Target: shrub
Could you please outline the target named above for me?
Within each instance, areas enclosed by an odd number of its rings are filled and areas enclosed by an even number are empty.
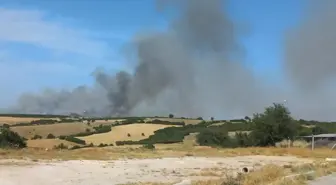
[[[237,146],[242,147],[249,147],[254,145],[254,141],[252,137],[249,134],[240,132],[236,132],[234,137],[235,141],[236,144],[237,142]]]
[[[26,147],[26,145],[25,138],[22,137],[15,132],[14,132],[9,129],[4,127],[0,127],[0,148],[22,148]]]
[[[197,141],[202,147],[202,145],[204,146],[223,147],[237,147],[237,144],[234,139],[230,138],[227,133],[227,132],[219,130],[207,130],[200,132],[197,136]]]
[[[131,134],[129,133],[126,135],[129,137],[131,137]]]
[[[37,135],[35,135],[30,139],[34,140],[38,139],[42,139],[42,136],[35,134]]]
[[[165,121],[157,119],[153,119],[155,120],[150,121],[152,122],[148,121],[147,123],[159,124],[170,125],[179,125],[183,126],[186,124],[183,122],[175,122]]]
[[[198,117],[197,120],[203,120],[203,118],[202,117]]]
[[[155,148],[156,147],[152,144],[144,144],[142,147],[146,149],[154,150]]]
[[[116,146],[130,145],[133,144],[138,144],[138,142],[136,141],[116,141]]]
[[[173,114],[169,114],[169,118],[174,118],[174,115]]]
[[[62,143],[58,145],[56,145],[55,144],[54,149],[68,149],[68,147]]]
[[[105,147],[110,145],[106,144],[101,143],[97,146],[100,147]]]
[[[75,137],[71,136],[66,136],[65,138],[64,136],[64,140],[71,142],[73,142],[79,144],[85,145],[87,143],[85,141]],[[61,137],[60,138],[61,140]]]
[[[92,127],[95,129],[95,133],[104,133],[112,131],[111,130],[111,126],[109,125],[104,125],[106,126],[100,125],[97,127]]]
[[[8,124],[3,124],[2,127],[9,129],[10,127],[10,125]],[[1,126],[0,125],[0,127],[1,127]]]
[[[55,137],[53,134],[49,133],[46,138],[49,139],[54,139]]]
[[[140,135],[145,136],[145,134],[143,133]]]

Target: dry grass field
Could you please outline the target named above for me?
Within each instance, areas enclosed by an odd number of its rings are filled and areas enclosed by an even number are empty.
[[[53,149],[53,147],[58,145],[62,143],[66,146],[70,147],[72,146],[76,146],[80,145],[72,142],[71,142],[63,140],[57,139],[40,139],[36,140],[28,140],[27,143],[27,147],[32,148],[52,149]]]
[[[5,117],[0,116],[0,125],[5,124],[11,125],[19,123],[28,123],[32,121],[44,119],[51,119],[60,120],[57,118],[32,118],[26,117],[28,118],[24,117],[11,117],[3,116]]]
[[[224,157],[241,156],[254,155],[277,156],[295,156],[305,158],[324,159],[328,157],[336,157],[336,150],[331,150],[327,148],[318,148],[313,151],[307,148],[278,148],[274,147],[268,148],[256,147],[246,148],[224,149],[214,148],[199,146],[195,146],[191,148],[187,148],[180,144],[171,144],[169,145],[161,144],[156,146],[155,151],[143,149],[140,145],[138,148],[123,146],[124,147],[119,147],[89,148],[74,150],[54,150],[46,151],[43,149],[27,148],[19,150],[12,150],[0,149],[0,159],[21,159],[25,158],[38,159],[53,159],[55,158],[67,160],[74,159],[72,160],[79,159],[106,160],[124,158],[137,158],[141,159],[146,158],[175,157],[190,156],[217,157]]]
[[[192,181],[190,185],[255,185],[306,185],[308,180],[312,180],[319,177],[331,174],[336,171],[336,163],[334,162],[329,163],[323,162],[321,163],[315,162],[311,164],[306,164],[295,166],[287,166],[283,167],[275,165],[266,165],[258,170],[245,175],[243,175],[238,178],[234,178],[229,175],[224,171],[220,171],[220,169],[204,169],[199,175],[206,177],[211,176],[218,176],[220,179],[206,180]],[[121,185],[172,185],[176,183],[166,183],[144,182],[138,183],[127,183]],[[313,174],[306,174],[306,172],[314,169],[315,173]],[[286,177],[293,176],[297,174],[303,174],[290,178],[283,178]]]
[[[156,119],[159,120],[163,121],[176,122],[185,122],[185,124],[197,124],[201,122],[203,120],[193,119],[189,119],[173,118],[146,118],[145,121],[152,121]]]
[[[107,144],[115,144],[116,141],[122,141],[129,140],[136,141],[147,138],[154,133],[154,131],[168,127],[173,127],[170,125],[150,124],[146,124],[140,123],[142,124],[136,124],[124,125],[112,127],[111,131],[107,133],[96,134],[88,136],[82,137],[77,137],[80,139],[84,140],[88,143],[92,143],[95,145],[99,145],[100,143]],[[141,134],[143,133],[144,135]],[[127,135],[129,134],[130,136]]]
[[[92,130],[92,128],[86,124],[82,123],[78,123],[74,122],[76,123],[60,123],[47,125],[43,125],[23,126],[13,127],[10,129],[19,134],[19,135],[24,137],[28,139],[32,138],[36,134],[41,136],[44,138],[50,133],[57,137],[57,136],[64,135],[70,135],[86,131],[86,129]]]
[[[104,148],[90,148],[75,150],[40,150],[36,149],[10,150],[0,150],[0,159],[10,159],[15,163],[16,167],[10,166],[3,168],[4,172],[4,179],[16,180],[9,177],[17,174],[17,178],[25,179],[27,177],[26,173],[34,174],[31,183],[37,182],[36,178],[45,179],[49,179],[51,184],[56,184],[56,180],[50,177],[57,172],[64,178],[64,184],[71,185],[80,184],[84,179],[86,183],[92,182],[104,184],[121,184],[110,181],[111,177],[122,184],[157,185],[173,184],[171,178],[176,182],[185,179],[192,179],[192,185],[222,185],[222,181],[230,181],[226,184],[237,184],[237,180],[229,176],[233,174],[231,168],[241,167],[245,165],[251,166],[252,172],[240,178],[240,185],[260,185],[267,184],[282,185],[286,184],[297,185],[303,185],[304,181],[308,179],[313,179],[319,176],[326,175],[336,171],[336,163],[325,163],[325,157],[331,157],[336,156],[336,152],[329,149],[316,149],[314,152],[308,149],[296,148],[289,149],[277,148],[250,148],[222,149],[199,147],[195,147],[191,149],[186,149],[182,147],[174,149],[161,149],[159,146],[155,151],[142,149],[111,147]],[[288,175],[306,172],[312,170],[316,170],[314,176],[301,175],[295,178],[285,179],[283,177]],[[34,161],[30,166],[16,164],[15,159],[30,159]],[[45,161],[42,159],[50,159],[67,160],[65,161]],[[124,183],[128,179],[132,179],[134,183]],[[20,168],[19,172],[11,169],[16,169]],[[302,158],[290,157],[292,156],[304,157]],[[94,161],[87,161],[84,159],[91,159]],[[145,159],[143,160],[131,160],[133,159]],[[47,167],[50,171],[44,171]]]

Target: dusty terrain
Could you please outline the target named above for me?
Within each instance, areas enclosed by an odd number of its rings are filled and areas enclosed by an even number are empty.
[[[267,164],[285,165],[286,164],[301,164],[307,162],[312,162],[308,159],[302,159],[294,157],[284,156],[241,156],[239,157],[228,157],[218,158],[196,157],[168,158],[154,159],[124,159],[104,161],[84,160],[56,161],[48,161],[28,162],[13,160],[0,160],[0,172],[1,185],[46,185],[60,185],[111,185],[124,184],[134,182],[178,182],[187,179],[194,180],[223,177],[225,173],[232,173],[241,171],[243,167],[254,168],[260,168]],[[207,169],[211,169],[215,173],[203,174]]]

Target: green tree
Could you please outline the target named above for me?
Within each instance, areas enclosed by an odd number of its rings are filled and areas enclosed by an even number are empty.
[[[173,114],[169,114],[169,118],[174,118],[174,115]]]
[[[14,132],[9,129],[4,127],[0,127],[0,148],[22,148],[26,147],[26,143],[24,138],[20,136],[15,132]]]
[[[273,106],[267,107],[263,113],[254,115],[252,121],[252,125],[253,123],[252,129],[251,136],[257,146],[275,146],[275,142],[276,143],[285,139],[293,139],[297,135],[298,125],[293,119],[288,109],[282,104],[278,104],[274,103]]]
[[[226,130],[203,130],[205,131],[201,131],[197,136],[197,142],[202,146],[224,147],[236,147],[237,145],[236,141],[230,137],[229,138],[228,134]]]

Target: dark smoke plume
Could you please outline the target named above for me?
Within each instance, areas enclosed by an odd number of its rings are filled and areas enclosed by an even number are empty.
[[[335,86],[336,68],[336,1],[332,0],[323,0],[319,1],[309,0],[309,7],[302,21],[295,28],[291,30],[287,36],[285,51],[285,56],[284,65],[288,80],[291,80],[293,88],[296,92],[296,96],[291,95],[292,99],[297,99],[294,104],[299,104],[302,106],[294,105],[298,109],[297,112],[303,117],[309,117],[312,119],[336,119],[335,115],[336,105],[335,96],[336,90]]]
[[[335,90],[326,86],[334,77],[336,70],[336,1],[321,0],[312,2],[312,7],[299,25],[291,30],[286,40],[284,68],[285,75],[285,89],[276,84],[270,84],[260,77],[255,75],[244,63],[244,49],[238,40],[244,31],[236,23],[231,20],[227,14],[224,1],[218,0],[180,0],[162,4],[161,11],[167,5],[171,5],[179,10],[177,18],[171,22],[170,27],[166,31],[150,33],[137,38],[132,43],[132,55],[136,56],[136,66],[132,74],[122,71],[116,74],[109,74],[99,71],[94,74],[97,83],[92,87],[79,87],[70,91],[49,91],[39,94],[21,96],[14,111],[28,113],[44,112],[53,113],[78,112],[93,115],[137,115],[146,116],[176,114],[174,115],[196,117],[196,116],[224,118],[240,117],[251,114],[274,102],[281,102],[286,98],[289,107],[296,116],[311,119],[331,119],[336,106],[336,101],[330,101]],[[321,93],[322,98],[315,94]]]

